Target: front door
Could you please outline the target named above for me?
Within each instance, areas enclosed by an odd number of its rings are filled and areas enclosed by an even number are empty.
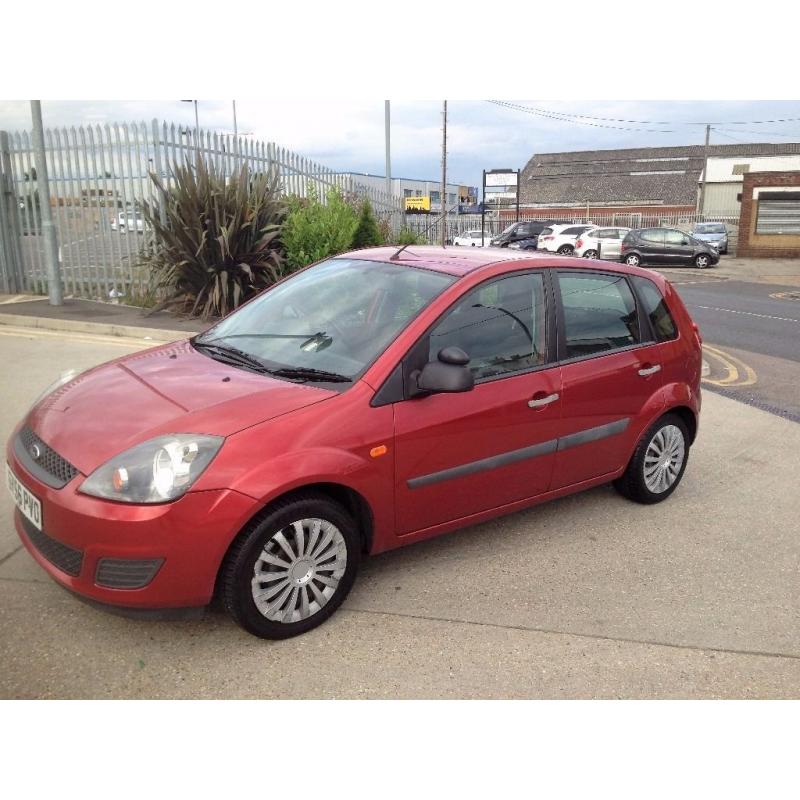
[[[458,346],[470,356],[470,365],[476,384],[473,390],[458,394],[441,394],[408,399],[395,405],[396,523],[398,535],[409,534],[540,494],[549,489],[561,412],[559,368],[553,364],[554,353],[548,353],[548,325],[543,272],[532,271],[490,281],[470,291],[447,312],[413,352],[422,351],[423,361],[435,359],[443,347]]]
[[[691,259],[693,251],[691,241],[687,235],[677,230],[664,230],[665,241],[666,263],[678,265],[688,263]]]
[[[616,471],[626,464],[636,443],[644,407],[664,402],[660,395],[663,384],[662,345],[652,341],[647,320],[637,307],[631,287],[623,274],[559,271],[557,281],[563,309],[563,336],[559,343],[562,353],[562,415],[558,449],[552,484],[553,489],[569,486]]]

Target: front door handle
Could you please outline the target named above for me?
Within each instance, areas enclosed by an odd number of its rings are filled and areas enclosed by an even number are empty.
[[[532,408],[538,408],[543,407],[556,401],[560,398],[558,393],[553,393],[549,395],[541,397],[537,397],[528,401],[528,406]]]
[[[661,365],[657,364],[652,366],[639,369],[638,374],[643,377],[646,377],[654,374],[661,370]]]

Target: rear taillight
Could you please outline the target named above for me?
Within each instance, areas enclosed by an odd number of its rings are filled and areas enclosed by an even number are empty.
[[[575,247],[577,248],[581,248],[583,245],[583,241],[582,239],[578,239],[576,242]]]
[[[539,237],[543,240],[552,240],[554,237],[551,235],[545,235],[547,236]]]
[[[621,245],[621,253],[623,253],[628,249],[628,245],[627,245],[623,242]]]

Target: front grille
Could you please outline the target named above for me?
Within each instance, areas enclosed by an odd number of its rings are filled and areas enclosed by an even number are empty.
[[[38,551],[50,562],[67,574],[76,578],[79,574],[82,566],[83,552],[70,547],[50,537],[38,529],[26,518],[20,514],[24,531]]]
[[[27,425],[20,432],[19,436],[22,452],[27,456],[26,465],[35,464],[40,474],[44,471],[51,479],[45,482],[57,488],[63,487],[78,474],[78,470],[39,438]],[[38,451],[38,457],[34,457],[33,452]]]
[[[103,558],[98,563],[95,580],[96,585],[110,588],[127,589],[139,589],[147,585],[152,581],[162,564],[164,559],[135,560],[125,559]]]

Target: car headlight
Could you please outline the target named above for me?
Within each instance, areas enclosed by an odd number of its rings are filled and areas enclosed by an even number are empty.
[[[42,392],[37,397],[32,404],[32,406],[37,405],[40,401],[77,377],[81,372],[76,369],[69,369],[61,373],[59,377]]]
[[[134,447],[113,458],[94,471],[79,487],[80,492],[102,498],[129,503],[162,503],[172,501],[183,495],[207,468],[224,441],[223,437],[193,434],[171,434],[157,437]]]

